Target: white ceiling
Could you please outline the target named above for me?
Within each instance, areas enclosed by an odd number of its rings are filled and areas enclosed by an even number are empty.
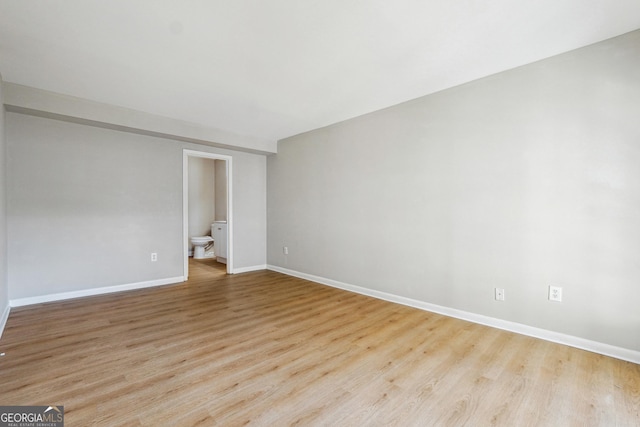
[[[640,28],[640,0],[223,0],[0,0],[0,72],[6,81],[206,125],[247,135],[276,140],[343,120],[580,47]]]

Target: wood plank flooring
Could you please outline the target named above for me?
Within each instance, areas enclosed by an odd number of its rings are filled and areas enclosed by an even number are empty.
[[[0,398],[1,405],[64,405],[66,426],[190,426],[195,425],[328,426],[640,426],[640,365],[358,295],[268,271],[225,276],[223,266],[211,261],[191,261],[190,280],[182,284],[34,306],[12,310],[0,346]]]

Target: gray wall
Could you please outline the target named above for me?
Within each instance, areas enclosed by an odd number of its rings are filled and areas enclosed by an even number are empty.
[[[232,185],[233,189],[233,238],[234,270],[240,268],[258,266],[266,267],[267,223],[266,209],[267,197],[267,161],[265,156],[239,153],[234,156],[232,173],[233,177]]]
[[[211,159],[190,156],[188,159],[188,219],[189,237],[198,237],[211,235],[211,226],[215,219],[216,211],[216,207],[215,203],[216,197],[216,165],[215,160]],[[193,245],[189,241],[189,247],[192,251]]]
[[[4,315],[9,306],[8,294],[7,263],[7,232],[6,209],[6,169],[5,154],[6,150],[5,133],[5,111],[3,101],[3,82],[1,74],[0,77],[0,336],[2,333]]]
[[[227,209],[228,205],[227,200],[227,189],[226,164],[225,160],[213,160],[215,165],[215,221],[227,221]]]
[[[265,264],[266,242],[266,159],[261,155],[239,152],[8,112],[6,121],[8,158],[8,229],[9,299],[32,297],[116,285],[129,284],[183,276],[182,195],[182,148],[234,156],[234,267],[239,268]],[[150,262],[150,252],[158,252],[158,263]]]
[[[640,30],[614,39],[279,142],[278,154],[268,158],[268,264],[443,306],[640,351],[640,163]],[[555,304],[546,299],[550,284],[564,287],[564,302]],[[494,301],[493,287],[506,288],[506,302]],[[283,245],[289,246],[289,255],[283,255]]]

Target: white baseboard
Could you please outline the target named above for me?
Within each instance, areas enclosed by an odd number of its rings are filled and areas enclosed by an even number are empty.
[[[183,276],[128,284],[88,289],[83,290],[60,293],[31,297],[13,299],[9,301],[11,307],[17,307],[43,303],[77,298],[89,296],[93,296],[112,293],[158,286],[184,282],[185,280]]]
[[[628,349],[556,332],[465,311],[429,303],[384,292],[374,290],[292,270],[267,264],[267,269],[288,275],[337,288],[404,305],[492,327],[581,349],[635,363],[640,365],[640,351]]]
[[[0,339],[2,335],[6,325],[10,312],[11,305],[7,305],[4,309],[1,316],[0,317]]]
[[[258,265],[246,267],[236,268],[234,268],[232,274],[236,274],[261,270],[263,270],[267,269],[267,265],[265,264],[263,265]]]

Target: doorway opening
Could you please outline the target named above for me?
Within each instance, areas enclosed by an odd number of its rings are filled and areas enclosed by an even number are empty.
[[[183,237],[184,279],[188,280],[189,264],[189,244],[190,240],[189,231],[189,158],[192,157],[205,159],[220,160],[220,164],[224,164],[224,174],[226,178],[226,196],[224,201],[226,206],[227,236],[226,255],[226,270],[227,274],[232,274],[233,270],[233,230],[232,199],[232,157],[213,153],[184,149],[183,152]],[[215,183],[211,182],[211,187]],[[214,253],[215,251],[215,241],[214,243]]]

